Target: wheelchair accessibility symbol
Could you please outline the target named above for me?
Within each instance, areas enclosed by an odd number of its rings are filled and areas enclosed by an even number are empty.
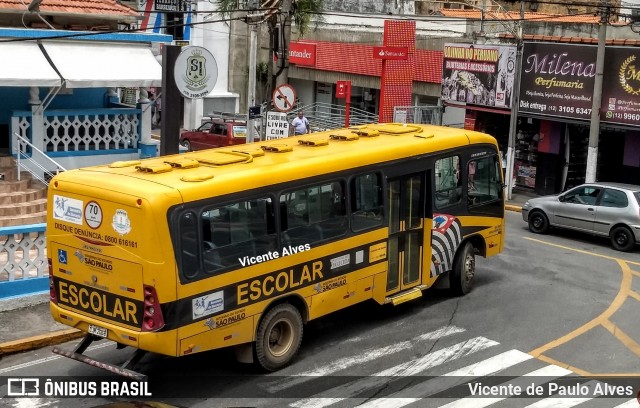
[[[67,251],[65,250],[59,249],[58,252],[58,261],[62,264],[67,264]]]

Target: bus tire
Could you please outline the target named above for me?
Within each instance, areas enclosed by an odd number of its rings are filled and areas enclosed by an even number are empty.
[[[475,249],[471,242],[466,242],[457,255],[454,261],[453,268],[449,275],[450,283],[450,289],[455,296],[463,296],[470,292],[472,288],[475,275]]]
[[[257,332],[255,349],[257,358],[261,366],[266,370],[271,371],[275,371],[286,366],[291,362],[298,351],[302,340],[303,330],[303,322],[299,312],[293,305],[286,303],[277,305],[273,308],[264,316],[259,325]]]

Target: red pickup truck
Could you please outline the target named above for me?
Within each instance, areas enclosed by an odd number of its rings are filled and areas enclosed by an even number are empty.
[[[212,148],[246,143],[246,139],[247,129],[246,122],[230,121],[219,119],[205,121],[198,129],[183,132],[180,136],[179,143],[189,151],[207,149]],[[260,138],[255,138],[254,141],[259,142]]]

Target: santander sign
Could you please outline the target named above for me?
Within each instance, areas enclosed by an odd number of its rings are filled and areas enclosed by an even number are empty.
[[[297,65],[312,66],[316,66],[316,45],[311,43],[294,42],[290,42],[289,57],[289,62]]]
[[[373,59],[394,60],[408,60],[408,47],[393,47],[385,46],[379,47],[373,47]]]

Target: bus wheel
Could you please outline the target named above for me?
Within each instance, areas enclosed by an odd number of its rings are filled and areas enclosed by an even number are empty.
[[[453,293],[457,296],[461,296],[465,295],[471,291],[475,274],[475,250],[473,245],[469,242],[467,242],[458,254],[454,261],[453,270],[449,273],[450,283],[450,287]]]
[[[290,363],[297,352],[301,344],[303,329],[303,323],[299,311],[293,306],[287,303],[284,303],[276,306],[267,313],[262,320],[258,328],[255,349],[258,360],[263,368],[269,371],[274,371],[286,366]]]

